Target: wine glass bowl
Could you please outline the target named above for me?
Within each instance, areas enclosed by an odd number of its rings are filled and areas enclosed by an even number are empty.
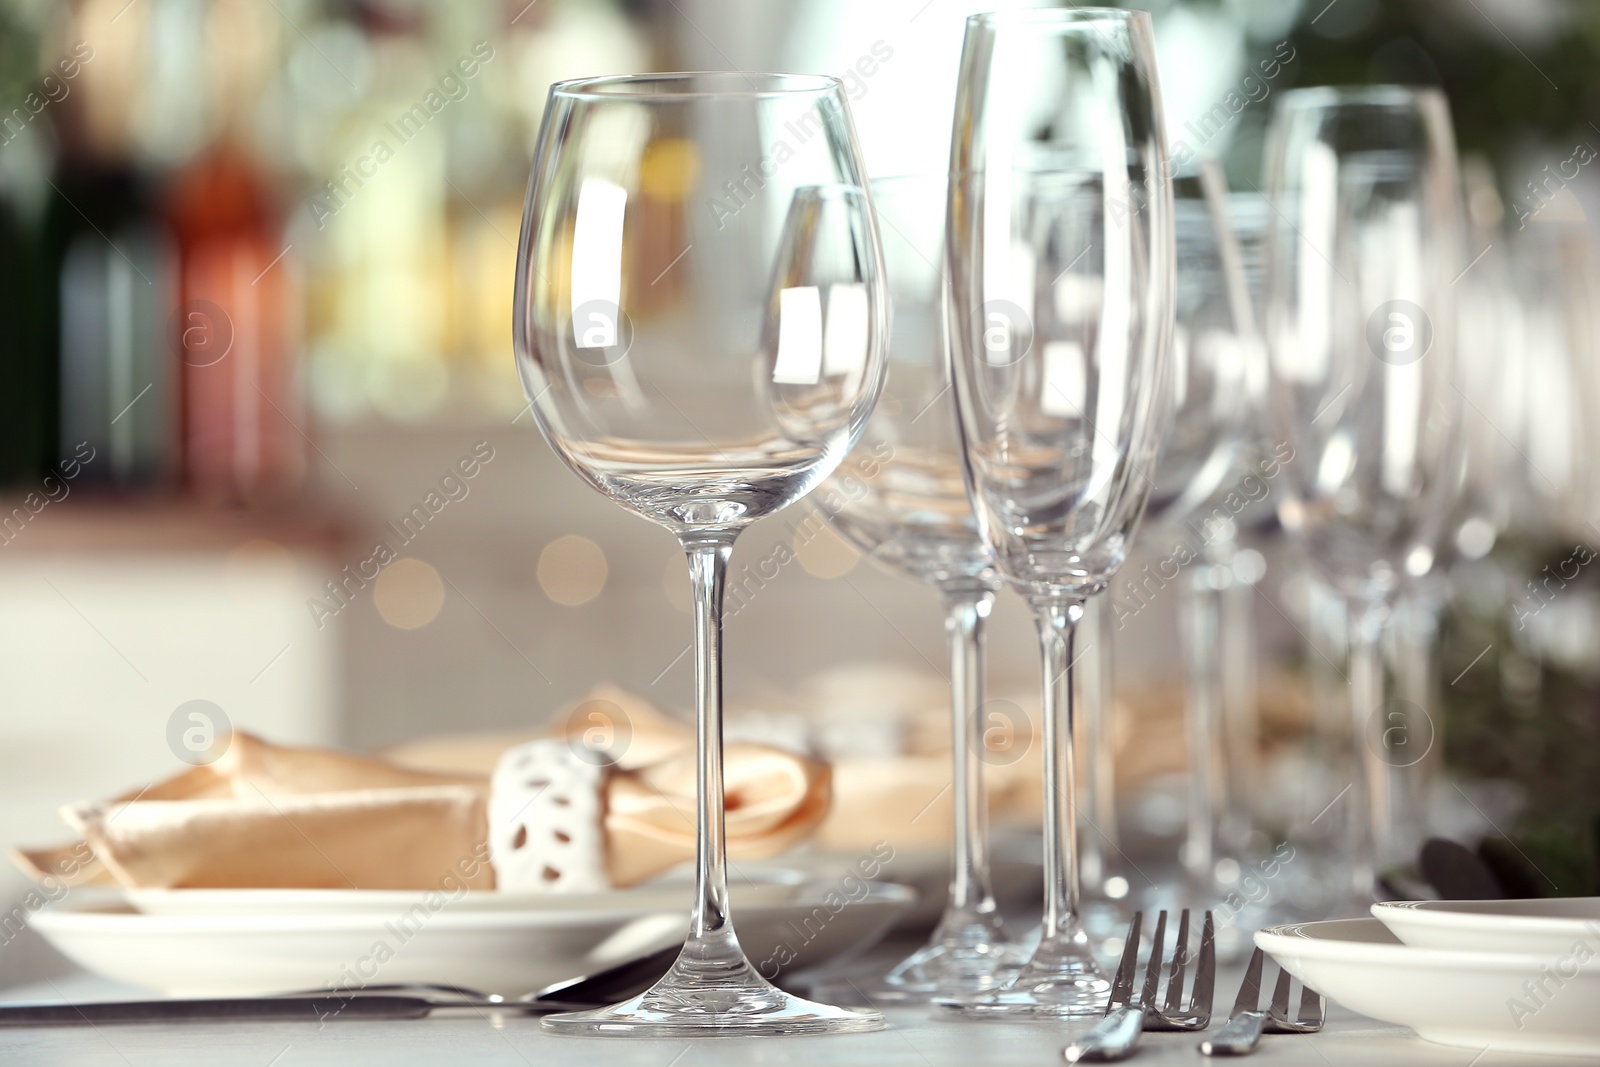
[[[842,85],[834,78],[736,73],[647,74],[557,83],[550,91],[525,205],[517,263],[513,334],[517,363],[535,423],[556,454],[585,481],[626,509],[674,532],[685,550],[694,595],[697,726],[696,892],[688,939],[668,974],[642,995],[605,1009],[546,1016],[540,1025],[558,1033],[646,1038],[851,1032],[883,1028],[881,1013],[807,1002],[771,986],[745,957],[734,932],[728,901],[722,767],[721,622],[727,561],[740,530],[806,495],[839,465],[865,426],[881,387],[887,316],[881,252]]]
[[[867,357],[881,346],[887,325],[876,272],[875,232],[864,188],[840,172],[829,146],[854,144],[842,107],[833,105],[829,79],[786,75],[694,74],[595,79],[554,86],[541,142],[553,151],[535,171],[524,227],[526,251],[518,260],[517,363],[538,424],[557,454],[586,481],[631,510],[670,529],[738,528],[800,499],[838,464],[865,423],[882,380],[881,362]],[[803,142],[790,128],[816,131]]]
[[[1428,573],[1456,491],[1461,395],[1454,384],[1454,279],[1460,222],[1453,136],[1445,98],[1435,90],[1380,86],[1360,89],[1304,89],[1283,94],[1268,147],[1268,194],[1278,215],[1268,237],[1267,335],[1271,360],[1273,429],[1294,450],[1278,512],[1287,529],[1303,540],[1314,567],[1346,597],[1368,602],[1391,597],[1406,579]]]

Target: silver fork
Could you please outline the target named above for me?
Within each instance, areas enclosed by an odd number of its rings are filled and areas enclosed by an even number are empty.
[[[1144,1030],[1163,1031],[1203,1031],[1210,1023],[1214,996],[1215,958],[1213,917],[1209,910],[1205,914],[1193,985],[1187,1003],[1182,999],[1185,971],[1190,959],[1189,946],[1190,912],[1186,909],[1181,912],[1178,934],[1170,967],[1164,1004],[1159,1010],[1154,1008],[1153,990],[1144,1024]],[[1160,955],[1158,946],[1154,955]]]
[[[1211,1037],[1200,1043],[1199,1050],[1206,1055],[1247,1055],[1255,1049],[1263,1032],[1286,1033],[1311,1033],[1321,1030],[1325,1015],[1325,1003],[1321,995],[1308,987],[1303,987],[1298,1017],[1291,1019],[1288,1015],[1291,975],[1281,968],[1270,1007],[1264,1011],[1260,1008],[1260,986],[1264,960],[1264,952],[1258,947],[1252,954],[1229,1020]]]
[[[1187,909],[1181,913],[1177,943],[1168,978],[1168,989],[1164,1007],[1156,1008],[1168,912],[1159,911],[1142,988],[1137,998],[1133,994],[1133,983],[1137,962],[1142,913],[1135,913],[1114,979],[1105,1018],[1062,1052],[1067,1062],[1105,1062],[1124,1059],[1136,1048],[1143,1030],[1201,1030],[1209,1023],[1214,976],[1214,928],[1208,911],[1192,995],[1186,1005],[1182,996],[1183,977],[1188,963],[1187,947],[1189,916]]]
[[[1325,998],[1303,982],[1297,1017],[1291,1019],[1288,1015],[1291,974],[1286,970],[1280,969],[1265,1027],[1267,1033],[1315,1033],[1322,1029],[1325,1019]]]

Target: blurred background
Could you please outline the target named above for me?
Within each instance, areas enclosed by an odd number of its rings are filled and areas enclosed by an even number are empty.
[[[614,507],[559,466],[526,415],[510,352],[511,292],[522,196],[549,83],[574,76],[676,69],[777,69],[841,75],[875,176],[944,167],[963,16],[996,5],[945,0],[462,0],[0,0],[0,677],[0,841],[51,840],[59,804],[133,786],[176,769],[166,730],[176,707],[201,698],[270,739],[373,749],[445,731],[528,728],[559,714],[599,682],[615,682],[668,709],[687,709],[692,695],[687,580],[675,541]],[[1597,544],[1592,435],[1597,431],[1593,166],[1600,140],[1600,6],[1573,0],[1171,0],[1153,4],[1173,149],[1220,156],[1237,192],[1258,186],[1261,137],[1277,94],[1297,85],[1391,82],[1440,84],[1452,99],[1473,217],[1469,350],[1473,486],[1435,599],[1440,639],[1424,692],[1450,772],[1471,787],[1452,805],[1463,826],[1494,826],[1577,884],[1596,871],[1600,600],[1579,549]],[[801,507],[752,529],[734,554],[727,684],[734,713],[771,725],[871,709],[940,714],[945,640],[928,592],[866,564]],[[1334,648],[1310,649],[1315,596],[1264,510],[1243,535],[1256,624],[1262,748],[1291,779]],[[1118,734],[1149,742],[1133,777],[1148,784],[1183,767],[1171,596],[1134,611],[1116,589]],[[1034,707],[1035,640],[1020,604],[1005,599],[992,629],[991,693]],[[1176,834],[1179,791],[1153,788],[1123,818]],[[794,564],[757,571],[781,541],[793,541]],[[1127,574],[1167,553],[1148,543]]]

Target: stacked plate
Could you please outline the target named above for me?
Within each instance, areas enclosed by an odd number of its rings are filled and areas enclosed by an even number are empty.
[[[310,989],[357,989],[376,984],[438,983],[514,996],[588,974],[683,941],[692,894],[687,879],[681,876],[630,889],[583,895],[274,889],[138,890],[98,897],[80,892],[33,917],[32,926],[70,960],[103,977],[176,995],[258,995]],[[741,941],[752,961],[768,976],[841,960],[875,944],[915,901],[915,892],[898,885],[852,881],[846,885],[818,882],[792,870],[746,871],[730,890]]]
[[[1600,1057],[1600,897],[1516,901],[1439,901],[1378,903],[1371,908],[1375,918],[1323,921],[1273,927],[1256,933],[1256,943],[1295,976],[1350,1009],[1381,1020],[1409,1026],[1428,1041],[1471,1049]]]

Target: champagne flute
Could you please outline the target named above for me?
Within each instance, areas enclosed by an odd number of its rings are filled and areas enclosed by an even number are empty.
[[[633,513],[669,529],[687,553],[695,604],[697,727],[697,889],[687,942],[669,972],[646,993],[606,1009],[546,1016],[542,1026],[559,1033],[659,1037],[863,1031],[884,1026],[880,1013],[815,1004],[773,988],[747,960],[734,933],[728,902],[722,762],[721,623],[725,570],[734,540],[747,525],[804,497],[839,465],[864,427],[881,388],[887,316],[881,255],[855,136],[839,80],[826,77],[731,73],[692,73],[609,77],[557,83],[550,91],[525,207],[517,265],[514,337],[519,371],[540,431],[562,460],[590,485]]]
[[[966,480],[981,533],[999,571],[1035,612],[1042,652],[1045,777],[1045,911],[1041,941],[1027,964],[1003,988],[949,1003],[952,1011],[981,1015],[1070,1016],[1100,1012],[1109,989],[1080,922],[1073,753],[1074,638],[1087,598],[1099,593],[1124,561],[1148,495],[1168,401],[1165,364],[1173,325],[1173,208],[1150,21],[1147,13],[1109,9],[1019,10],[973,16],[967,23],[955,115],[947,234],[952,370]]]
[[[1203,907],[1229,892],[1229,867],[1235,882],[1245,841],[1238,825],[1236,789],[1245,785],[1227,772],[1242,770],[1238,752],[1230,752],[1229,733],[1243,709],[1229,706],[1223,638],[1224,593],[1231,581],[1231,565],[1242,510],[1267,493],[1267,484],[1254,469],[1248,435],[1264,396],[1264,372],[1242,258],[1229,221],[1225,180],[1215,160],[1204,159],[1197,172],[1173,178],[1176,254],[1175,323],[1171,357],[1172,423],[1156,471],[1142,531],[1157,554],[1156,582],[1177,580],[1179,627],[1185,659],[1185,721],[1188,755],[1188,825],[1181,857],[1187,880],[1188,903]],[[1225,923],[1223,939],[1236,951],[1239,931]],[[1136,599],[1153,594],[1141,579],[1134,579]]]
[[[1386,702],[1381,641],[1396,598],[1408,582],[1429,573],[1460,485],[1458,447],[1462,396],[1454,381],[1454,289],[1461,227],[1456,157],[1447,102],[1437,90],[1377,86],[1295,90],[1280,97],[1267,147],[1267,195],[1274,211],[1267,242],[1266,334],[1270,353],[1270,405],[1275,432],[1292,450],[1277,503],[1281,520],[1321,576],[1347,601],[1350,709],[1360,785],[1351,791],[1359,833],[1352,868],[1357,896],[1371,900],[1380,867],[1412,858],[1393,799],[1430,738],[1420,710],[1404,699]]]
[[[1007,753],[990,754],[983,743],[988,727],[1004,731],[1016,723],[986,722],[983,715],[983,637],[999,581],[979,535],[962,480],[960,452],[946,366],[943,231],[948,182],[944,173],[877,179],[872,184],[893,313],[885,391],[859,444],[829,483],[836,506],[823,508],[837,530],[871,559],[893,571],[936,587],[944,601],[951,656],[954,848],[949,900],[940,922],[926,945],[894,967],[871,993],[872,1000],[924,999],[936,992],[970,993],[992,986],[1022,963],[1022,951],[1006,932],[994,902],[988,864],[982,760],[1013,758]]]

